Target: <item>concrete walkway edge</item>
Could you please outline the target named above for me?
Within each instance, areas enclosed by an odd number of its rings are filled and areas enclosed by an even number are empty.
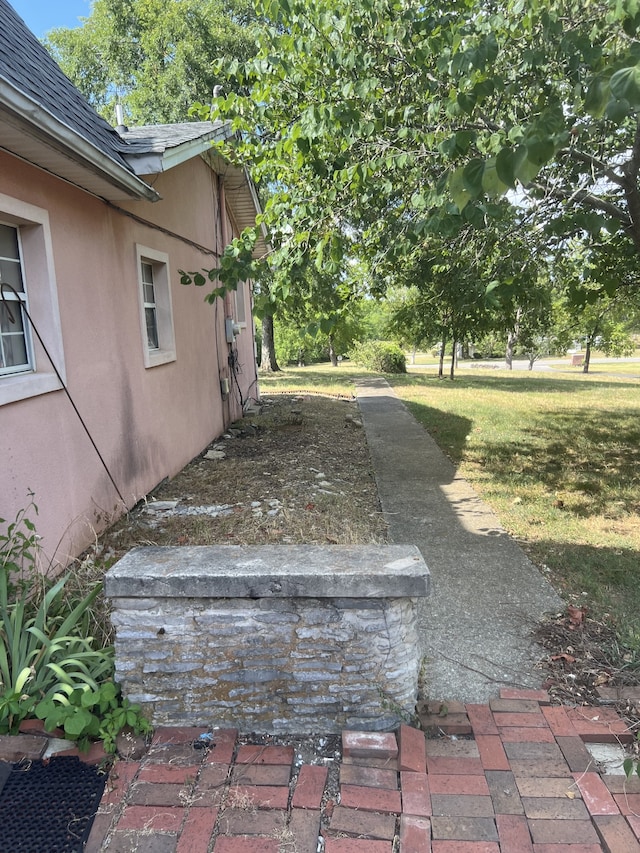
[[[500,524],[494,513],[483,503],[401,401],[385,379],[373,378],[357,382],[357,398],[363,421],[382,508],[393,543],[417,545],[432,575],[432,593],[422,606],[419,630],[425,662],[425,685],[430,699],[452,698],[465,702],[487,702],[504,686],[535,688],[541,685],[541,673],[535,668],[542,651],[532,640],[531,631],[545,613],[561,611],[564,602]]]

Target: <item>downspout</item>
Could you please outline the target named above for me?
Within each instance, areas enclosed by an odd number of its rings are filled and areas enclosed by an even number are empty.
[[[223,176],[218,174],[218,193],[220,212],[221,225],[222,253],[231,242],[229,233],[227,216],[226,211],[226,194]],[[233,318],[233,303],[231,293],[227,292],[224,297],[225,307],[225,316]]]
[[[234,365],[230,362],[233,357],[233,343],[229,341],[229,326],[234,320],[234,305],[232,293],[227,291],[224,296],[224,311],[225,339],[227,346],[227,364],[224,370],[222,364],[220,373],[221,387],[224,380],[228,383],[228,392],[222,397],[227,400],[229,420],[233,420],[232,410],[233,400],[232,389],[233,377],[231,373]],[[226,205],[226,194],[223,175],[218,174],[217,179],[221,238],[222,244],[220,256],[231,242],[229,232]]]

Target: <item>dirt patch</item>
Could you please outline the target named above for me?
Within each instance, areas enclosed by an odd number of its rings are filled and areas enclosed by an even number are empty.
[[[535,632],[535,638],[548,653],[540,663],[546,675],[545,686],[554,702],[559,704],[592,706],[605,705],[614,706],[626,721],[633,732],[640,732],[640,673],[634,663],[636,657],[621,646],[613,629],[604,623],[589,616],[585,608],[569,607],[567,612],[556,616],[538,625]]]
[[[159,487],[99,539],[102,556],[114,560],[136,545],[185,545],[299,543],[320,544],[367,544],[387,541],[387,531],[381,512],[368,450],[355,401],[307,395],[301,396],[280,395],[264,397],[259,411],[235,424],[172,479]]]

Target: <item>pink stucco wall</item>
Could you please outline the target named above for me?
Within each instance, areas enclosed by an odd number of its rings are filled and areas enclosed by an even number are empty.
[[[173,476],[242,413],[237,392],[222,400],[219,378],[230,375],[224,330],[225,306],[221,299],[213,307],[204,302],[205,289],[181,286],[178,271],[214,267],[216,261],[183,240],[126,216],[125,209],[142,219],[217,251],[222,249],[215,175],[199,157],[156,177],[154,184],[164,199],[154,204],[140,201],[122,204],[120,210],[0,151],[0,192],[48,210],[49,216],[68,388],[129,507],[133,505],[165,477]],[[64,563],[91,542],[95,533],[123,509],[118,497],[63,391],[52,392],[0,406],[0,432],[4,440],[0,467],[0,516],[11,520],[26,501],[27,489],[33,490],[40,510],[37,525],[45,554]],[[145,369],[140,322],[136,244],[168,254],[177,360]],[[253,346],[253,329],[250,321],[235,342],[242,371],[238,377],[243,397],[258,397]]]

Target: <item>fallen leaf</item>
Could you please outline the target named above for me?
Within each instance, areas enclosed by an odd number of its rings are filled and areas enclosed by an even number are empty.
[[[552,655],[551,658],[552,661],[562,660],[568,663],[575,663],[576,658],[566,653],[560,653],[562,654]]]
[[[583,606],[579,607],[569,604],[567,610],[570,622],[569,627],[573,629],[583,624],[586,616],[587,608]]]
[[[566,797],[570,799],[575,799],[575,793],[571,791],[567,791],[566,793]]]

